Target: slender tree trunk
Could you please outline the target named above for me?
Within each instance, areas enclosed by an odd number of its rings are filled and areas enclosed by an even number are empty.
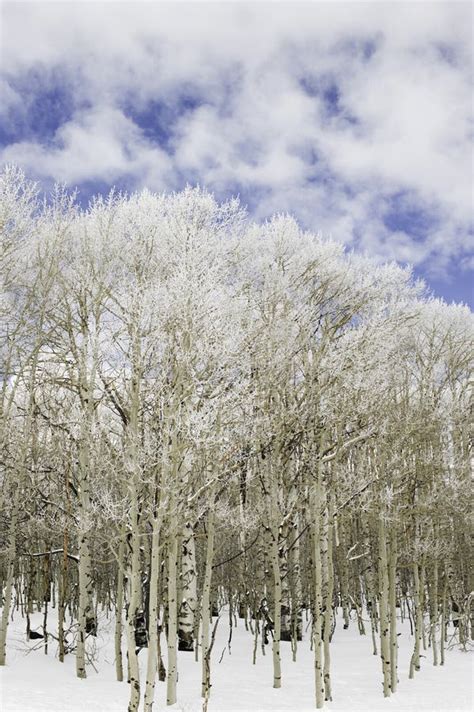
[[[5,568],[6,574],[4,585],[5,589],[4,594],[2,616],[0,622],[0,666],[4,666],[6,662],[6,642],[14,579],[14,571],[17,555],[17,547],[18,523],[20,512],[20,502],[23,489],[22,484],[28,460],[32,427],[34,415],[35,400],[34,399],[38,360],[38,347],[34,352],[32,356],[30,375],[27,385],[28,393],[28,402],[27,413],[23,433],[23,440],[20,453],[18,470],[15,474],[15,481],[13,485],[10,525],[8,533],[8,544]],[[43,318],[41,318],[38,326],[40,337],[42,329]],[[2,435],[1,442],[6,441],[2,426]]]
[[[140,534],[140,513],[139,504],[140,468],[139,455],[140,433],[139,421],[140,403],[141,359],[141,349],[139,327],[141,313],[139,305],[134,304],[132,311],[133,317],[130,332],[132,348],[131,360],[132,364],[129,396],[130,410],[129,422],[125,430],[126,470],[129,478],[130,522],[131,530],[130,535],[131,557],[131,564],[129,578],[129,590],[130,594],[127,610],[126,624],[130,686],[130,696],[128,712],[136,712],[139,706],[141,693],[140,682],[140,671],[138,661],[137,639],[138,617],[142,612],[141,559]]]
[[[395,694],[397,687],[397,672],[398,650],[397,623],[396,592],[396,573],[397,561],[396,538],[394,529],[392,528],[389,539],[389,561],[388,565],[389,587],[389,607],[390,629],[390,662],[391,684],[391,692]]]
[[[316,708],[321,709],[324,705],[324,697],[325,693],[323,673],[322,654],[322,619],[323,615],[322,578],[321,547],[320,541],[321,533],[320,512],[321,502],[319,482],[313,488],[310,497],[310,515],[312,523],[313,557],[313,585],[314,589],[313,600],[313,639],[315,686]]]
[[[445,646],[446,636],[447,614],[447,578],[445,573],[444,577],[444,581],[442,597],[441,618],[441,624],[440,647],[440,665],[444,665],[445,661]]]
[[[168,543],[168,584],[167,588],[168,598],[168,633],[167,637],[168,655],[167,698],[167,705],[172,705],[176,703],[177,699],[177,592],[177,567],[178,541],[176,528],[170,526],[170,533]]]
[[[0,625],[0,666],[4,666],[6,662],[6,641],[11,603],[14,577],[14,569],[16,561],[16,551],[17,531],[19,512],[20,484],[19,482],[14,485],[14,489],[8,543],[6,567],[7,574],[5,581],[4,603]]]
[[[346,536],[346,526],[344,518],[341,523],[336,516],[335,521],[335,526],[340,533],[339,536],[339,544],[335,543],[340,552],[339,561],[340,584],[341,594],[342,613],[344,623],[343,625],[344,629],[348,629],[350,624],[349,613],[349,598],[348,594],[349,588],[349,579],[348,564],[346,554],[347,549]]]
[[[92,583],[93,583],[90,551],[89,532],[91,526],[90,509],[90,446],[94,408],[92,397],[94,376],[91,376],[91,383],[83,376],[80,386],[82,413],[82,422],[79,447],[78,480],[78,513],[77,517],[78,525],[79,547],[78,577],[79,599],[78,622],[78,634],[76,648],[76,673],[78,677],[83,679],[87,677],[85,656],[86,648],[86,638],[89,632],[95,632],[95,619],[92,598]],[[83,354],[82,374],[85,374],[85,365],[87,357]],[[84,334],[84,339],[89,338]]]
[[[66,577],[61,566],[61,569],[58,575],[58,658],[60,662],[64,662],[65,652],[64,627],[65,605],[65,595]]]
[[[390,696],[391,692],[391,674],[390,641],[389,604],[389,589],[388,570],[387,551],[385,527],[384,516],[382,511],[379,516],[379,589],[380,625],[380,643],[383,678],[383,689],[384,697]]]
[[[282,586],[280,566],[279,539],[279,532],[278,509],[275,474],[272,470],[271,464],[269,470],[266,474],[265,495],[267,513],[267,517],[269,525],[269,554],[273,583],[273,638],[272,647],[273,669],[273,688],[281,688],[281,659],[280,650],[281,628],[282,604]]]
[[[58,630],[59,658],[60,662],[64,662],[65,650],[64,622],[65,618],[65,611],[68,588],[68,555],[69,537],[68,522],[67,519],[63,534],[63,553],[60,571],[58,575],[59,598],[58,605]],[[66,476],[66,492],[67,514],[70,514],[69,487],[68,470]]]
[[[334,580],[333,555],[333,532],[334,506],[334,494],[331,490],[328,497],[327,525],[325,528],[325,535],[327,538],[326,550],[327,564],[327,584],[325,602],[324,625],[324,665],[323,672],[325,691],[325,700],[328,701],[332,700],[331,688],[330,665],[330,644],[333,608]]]
[[[153,520],[152,542],[151,557],[150,580],[149,616],[148,639],[148,654],[147,665],[146,686],[144,702],[144,712],[151,712],[154,698],[154,692],[157,669],[158,655],[159,591],[160,561],[160,555],[161,549],[160,545],[161,523],[161,510],[159,509]]]
[[[44,603],[43,622],[44,653],[48,655],[48,640],[49,636],[47,628],[48,612],[51,590],[51,575],[50,566],[51,568],[50,556],[45,556],[43,564],[44,588],[43,599]],[[45,542],[45,549],[51,548],[51,545]]]
[[[292,625],[292,619],[290,602],[291,598],[290,589],[290,583],[292,579],[291,573],[289,569],[289,555],[287,550],[289,538],[288,527],[286,524],[282,527],[281,538],[284,543],[279,552],[279,564],[281,584],[281,616],[280,639],[284,641],[291,641],[293,636]]]
[[[438,562],[436,558],[433,565],[433,576],[429,591],[430,599],[430,632],[433,660],[433,665],[437,666],[439,662],[437,636],[438,612]]]
[[[124,591],[125,548],[125,535],[122,533],[119,546],[117,569],[117,586],[115,612],[115,633],[114,637],[116,677],[119,682],[123,681],[122,637],[123,623]]]
[[[292,621],[292,633],[294,649],[293,654],[293,659],[296,660],[296,642],[302,640],[302,604],[303,600],[302,595],[301,568],[300,528],[299,523],[300,519],[298,512],[295,517],[293,526],[294,538],[290,554],[291,579],[292,583],[291,611]]]
[[[201,696],[206,699],[209,695],[210,685],[210,658],[209,654],[210,638],[211,604],[210,596],[211,592],[212,570],[214,551],[215,525],[214,503],[215,491],[215,485],[211,489],[209,499],[209,509],[206,520],[207,538],[206,556],[204,577],[202,591],[201,614],[201,657],[202,671]]]
[[[77,677],[86,679],[85,654],[86,638],[89,630],[93,625],[94,614],[92,606],[92,578],[89,536],[90,519],[89,514],[90,506],[89,475],[88,471],[89,459],[87,450],[88,446],[84,438],[80,448],[79,459],[79,491],[78,512],[79,546],[78,578],[79,587],[78,636],[76,650],[76,669]]]
[[[418,563],[416,561],[413,566],[414,592],[415,623],[414,648],[410,663],[409,676],[411,680],[414,676],[414,672],[420,670],[420,655],[421,631],[423,624],[423,616],[421,606],[420,584],[419,569]]]
[[[425,652],[427,648],[426,631],[424,623],[424,613],[426,609],[426,567],[424,557],[422,557],[420,565],[420,604],[422,620],[421,635],[423,649]]]
[[[282,604],[281,579],[279,561],[278,528],[273,522],[271,529],[271,538],[270,559],[273,576],[274,617],[273,641],[272,645],[273,665],[273,688],[281,688],[281,663],[280,648],[281,626],[281,608]]]
[[[195,547],[194,534],[191,523],[188,520],[183,529],[181,567],[181,604],[179,612],[178,629],[179,650],[190,651],[194,651],[194,621],[197,602],[197,581]]]
[[[130,696],[128,712],[137,712],[140,701],[140,674],[139,669],[135,635],[137,615],[139,609],[140,603],[141,582],[140,577],[140,542],[138,528],[138,504],[136,490],[132,494],[131,518],[132,530],[130,539],[131,547],[131,565],[129,571],[129,599],[127,608],[126,625],[128,658],[128,662],[130,683]]]
[[[371,542],[368,515],[362,514],[361,518],[364,541],[364,546],[368,553],[367,560],[367,569],[364,575],[365,576],[367,596],[367,605],[369,612],[371,628],[373,655],[378,655],[377,644],[377,600],[375,584],[375,578],[373,568],[373,558],[371,555]]]

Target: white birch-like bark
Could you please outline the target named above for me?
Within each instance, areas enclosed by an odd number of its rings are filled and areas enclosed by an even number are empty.
[[[273,688],[281,688],[281,658],[280,649],[282,602],[282,586],[280,566],[279,537],[279,521],[277,491],[278,484],[272,464],[263,464],[263,477],[265,484],[266,515],[268,523],[269,543],[269,557],[272,574],[273,592],[273,634],[272,649],[273,671]]]
[[[77,479],[78,483],[78,511],[77,515],[79,546],[78,577],[79,591],[78,630],[76,649],[76,673],[78,678],[86,679],[86,639],[89,632],[95,632],[96,623],[92,597],[93,591],[93,577],[91,561],[89,532],[92,524],[90,515],[91,503],[90,483],[91,477],[91,452],[94,415],[94,393],[98,360],[98,329],[100,314],[99,304],[94,305],[94,312],[90,310],[87,297],[84,290],[79,299],[78,307],[81,325],[81,344],[77,345],[72,329],[72,316],[69,314],[69,321],[66,325],[69,331],[70,347],[75,358],[79,381],[79,395],[82,420],[80,430]],[[91,322],[95,323],[91,329]]]
[[[322,576],[321,547],[320,539],[321,537],[321,519],[320,514],[321,502],[319,482],[319,476],[318,481],[313,485],[310,495],[310,515],[312,523],[313,561],[313,604],[314,608],[313,613],[313,641],[316,709],[321,709],[324,705],[324,697],[325,693],[323,671],[322,646],[322,623],[323,613]]]
[[[14,487],[8,542],[6,569],[7,573],[5,581],[4,597],[4,601],[0,626],[0,666],[6,665],[6,642],[10,611],[14,576],[14,569],[16,558],[17,544],[17,531],[19,514],[20,492],[20,481]]]
[[[380,624],[380,644],[383,679],[383,692],[385,698],[391,695],[391,680],[390,633],[389,610],[389,589],[387,548],[385,522],[382,511],[379,516],[379,564],[378,568],[379,592]]]
[[[413,597],[415,618],[414,647],[410,662],[409,677],[411,680],[414,676],[415,671],[420,670],[420,649],[422,632],[421,631],[423,624],[423,615],[421,607],[420,580],[418,563],[414,561],[413,568]]]
[[[12,596],[14,577],[14,570],[17,554],[17,544],[18,528],[23,481],[27,464],[34,413],[34,397],[39,355],[39,343],[34,350],[29,368],[28,382],[28,397],[27,412],[23,432],[23,436],[19,459],[19,465],[16,473],[17,481],[13,483],[12,501],[5,569],[6,569],[5,588],[3,596],[3,608],[0,623],[0,666],[4,666],[6,662],[6,642]],[[2,431],[1,442],[5,441],[5,435]],[[41,317],[39,325],[41,335],[42,321]],[[2,406],[5,399],[2,397]]]
[[[447,615],[447,579],[446,572],[444,572],[444,582],[442,595],[441,610],[441,623],[440,646],[440,665],[444,665],[445,661],[445,649],[446,637]]]
[[[132,530],[130,538],[131,556],[131,560],[128,572],[128,600],[126,620],[126,630],[128,665],[128,670],[130,686],[130,696],[128,708],[128,712],[137,712],[140,700],[140,675],[136,645],[135,634],[137,613],[140,605],[140,551],[138,531],[138,508],[137,497],[133,496],[130,516],[132,524]]]
[[[79,553],[78,572],[79,594],[78,627],[78,635],[76,649],[76,676],[83,679],[87,677],[85,656],[87,631],[89,623],[93,618],[92,599],[92,578],[89,536],[90,520],[89,516],[90,504],[89,473],[89,442],[90,422],[88,418],[85,422],[80,446],[79,459],[79,469],[78,482],[79,486],[78,507]]]
[[[327,585],[325,601],[324,626],[324,665],[323,672],[325,692],[325,701],[332,701],[331,686],[330,663],[330,642],[333,611],[334,579],[333,556],[333,526],[335,505],[334,500],[334,492],[331,490],[328,494],[327,517],[327,527],[325,527],[325,535],[327,539],[326,553],[327,559]]]
[[[396,583],[397,561],[396,537],[393,524],[389,536],[388,559],[389,597],[390,640],[390,670],[391,680],[390,685],[392,694],[396,692],[398,681],[398,673],[397,669],[398,663],[398,641],[397,630]]]
[[[144,712],[151,712],[153,704],[158,661],[158,645],[159,603],[158,599],[160,570],[161,546],[160,541],[162,522],[162,510],[160,505],[158,505],[158,511],[155,515],[153,521],[150,578],[148,642],[148,651],[146,681],[146,685],[144,701]]]
[[[201,665],[202,669],[201,680],[201,695],[204,699],[208,698],[211,684],[210,679],[210,633],[211,611],[211,595],[212,569],[214,553],[215,525],[215,513],[214,509],[215,491],[215,484],[212,484],[209,493],[209,507],[206,520],[206,527],[207,535],[205,568],[202,588],[201,611]]]
[[[168,660],[167,689],[167,705],[172,705],[176,703],[177,699],[177,677],[178,673],[177,662],[177,616],[178,612],[177,599],[178,594],[177,587],[177,568],[178,546],[178,533],[175,526],[170,521],[169,526],[167,566],[168,581],[167,584],[168,606],[168,627],[167,638]],[[170,501],[173,502],[173,496]]]
[[[289,561],[290,561],[292,586],[291,605],[291,621],[293,652],[293,661],[296,661],[296,655],[297,641],[301,641],[303,632],[302,627],[302,610],[303,602],[302,587],[301,564],[301,548],[300,543],[301,539],[300,522],[300,516],[297,511],[293,523],[293,540],[291,546]]]
[[[289,533],[289,527],[285,523],[281,528],[281,538],[284,543],[280,550],[279,563],[281,586],[281,606],[280,639],[283,641],[291,641],[293,633],[292,628],[291,588],[290,563],[290,555],[288,551]]]
[[[439,664],[439,658],[437,637],[438,615],[438,571],[439,567],[437,558],[436,557],[433,564],[432,579],[430,586],[429,598],[430,610],[430,633],[433,661],[433,665],[436,666]]]
[[[130,695],[128,712],[137,712],[140,702],[141,691],[140,682],[140,673],[136,643],[137,618],[141,607],[141,564],[139,499],[140,477],[139,447],[140,437],[140,428],[139,424],[141,377],[142,366],[141,357],[140,329],[141,309],[139,304],[134,303],[132,307],[132,322],[130,326],[131,348],[131,372],[129,392],[129,421],[124,430],[126,471],[128,476],[128,495],[130,503],[130,512],[129,516],[130,526],[129,536],[131,564],[129,570],[129,599],[127,609],[126,624],[128,659],[128,668],[130,684]]]
[[[281,688],[281,659],[280,648],[281,626],[281,614],[282,598],[281,587],[282,589],[279,561],[278,527],[274,518],[271,527],[271,536],[270,559],[273,577],[273,587],[274,609],[273,615],[274,621],[272,649],[273,667],[273,688]]]
[[[197,605],[197,581],[196,562],[195,545],[193,528],[189,520],[183,527],[182,542],[181,569],[181,602],[178,621],[178,638],[179,642],[178,649],[185,651],[194,651],[194,643],[195,614]]]
[[[114,639],[115,657],[116,677],[119,682],[123,682],[123,667],[122,644],[123,615],[124,599],[124,569],[125,563],[124,559],[125,555],[125,535],[122,533],[119,546],[117,566],[117,585],[115,611],[116,616],[115,621]]]

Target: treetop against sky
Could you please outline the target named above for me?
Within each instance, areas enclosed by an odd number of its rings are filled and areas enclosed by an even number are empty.
[[[146,187],[157,191],[182,189],[187,183],[203,185],[222,200],[236,194],[258,220],[277,212],[290,212],[306,227],[382,259],[414,264],[416,275],[424,277],[439,296],[472,304],[472,178],[471,121],[472,5],[459,2],[244,3],[52,2],[3,2],[1,12],[0,124],[0,163],[17,163],[47,191],[56,180],[79,188],[79,199],[86,205],[91,195],[117,188],[130,191]]]

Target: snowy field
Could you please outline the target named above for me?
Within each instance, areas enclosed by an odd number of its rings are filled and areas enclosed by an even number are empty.
[[[421,670],[413,681],[407,678],[412,645],[407,624],[401,628],[399,662],[399,689],[392,698],[383,699],[379,657],[372,656],[371,635],[359,636],[355,621],[346,631],[338,620],[332,646],[333,703],[325,703],[328,710],[430,711],[471,710],[473,705],[472,670],[472,654],[454,649],[447,651],[445,667],[433,668],[430,649],[424,652]],[[9,628],[7,667],[0,668],[1,712],[126,712],[128,700],[128,684],[115,681],[113,642],[113,619],[103,621],[96,643],[96,671],[89,665],[87,681],[76,679],[74,655],[68,655],[63,665],[56,658],[56,642],[50,643],[48,656],[32,641],[26,642],[24,621],[18,615]],[[240,620],[233,632],[230,652],[227,647],[229,632],[227,616],[223,616],[219,623],[212,658],[212,694],[208,709],[212,712],[249,712],[266,711],[305,712],[314,709],[312,654],[307,640],[299,644],[296,663],[291,660],[290,643],[282,643],[282,690],[273,690],[271,648],[267,645],[265,657],[259,644],[256,665],[252,665],[253,640]],[[167,709],[196,712],[202,708],[200,697],[200,663],[195,663],[193,653],[179,653],[178,703],[170,708],[165,705],[165,683],[156,683],[154,710],[161,711]],[[41,623],[40,613],[32,617],[32,629],[39,628]],[[143,675],[146,662],[146,650],[140,652]]]

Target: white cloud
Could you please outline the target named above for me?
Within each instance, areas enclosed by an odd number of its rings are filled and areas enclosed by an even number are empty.
[[[169,157],[159,147],[150,148],[136,125],[117,110],[106,106],[97,106],[90,110],[77,115],[73,121],[66,122],[56,132],[54,147],[28,142],[19,142],[6,147],[3,152],[3,159],[7,162],[30,166],[33,173],[53,178],[58,181],[73,185],[77,182],[92,180],[102,180],[112,183],[119,175],[130,174],[146,178],[151,171],[156,171],[161,176],[161,187],[166,186],[165,175],[170,167]]]
[[[471,142],[471,4],[454,2],[250,3],[7,3],[3,5],[2,57],[3,77],[0,89],[12,107],[18,99],[14,79],[32,68],[46,76],[52,67],[60,67],[73,88],[78,107],[87,102],[90,108],[77,110],[48,143],[19,141],[4,148],[1,159],[19,162],[35,175],[74,183],[92,179],[113,182],[124,175],[156,189],[179,187],[183,180],[197,180],[211,189],[261,191],[256,216],[284,210],[293,212],[308,225],[382,256],[426,264],[433,270],[447,270],[453,257],[466,262],[472,206]],[[172,104],[180,94],[198,96],[202,104],[172,119],[171,153],[165,151],[135,124],[125,105],[145,110],[150,100]],[[422,237],[385,225],[383,217],[393,195],[408,190],[416,208],[436,214],[436,221]],[[321,92],[332,89],[332,104]]]

